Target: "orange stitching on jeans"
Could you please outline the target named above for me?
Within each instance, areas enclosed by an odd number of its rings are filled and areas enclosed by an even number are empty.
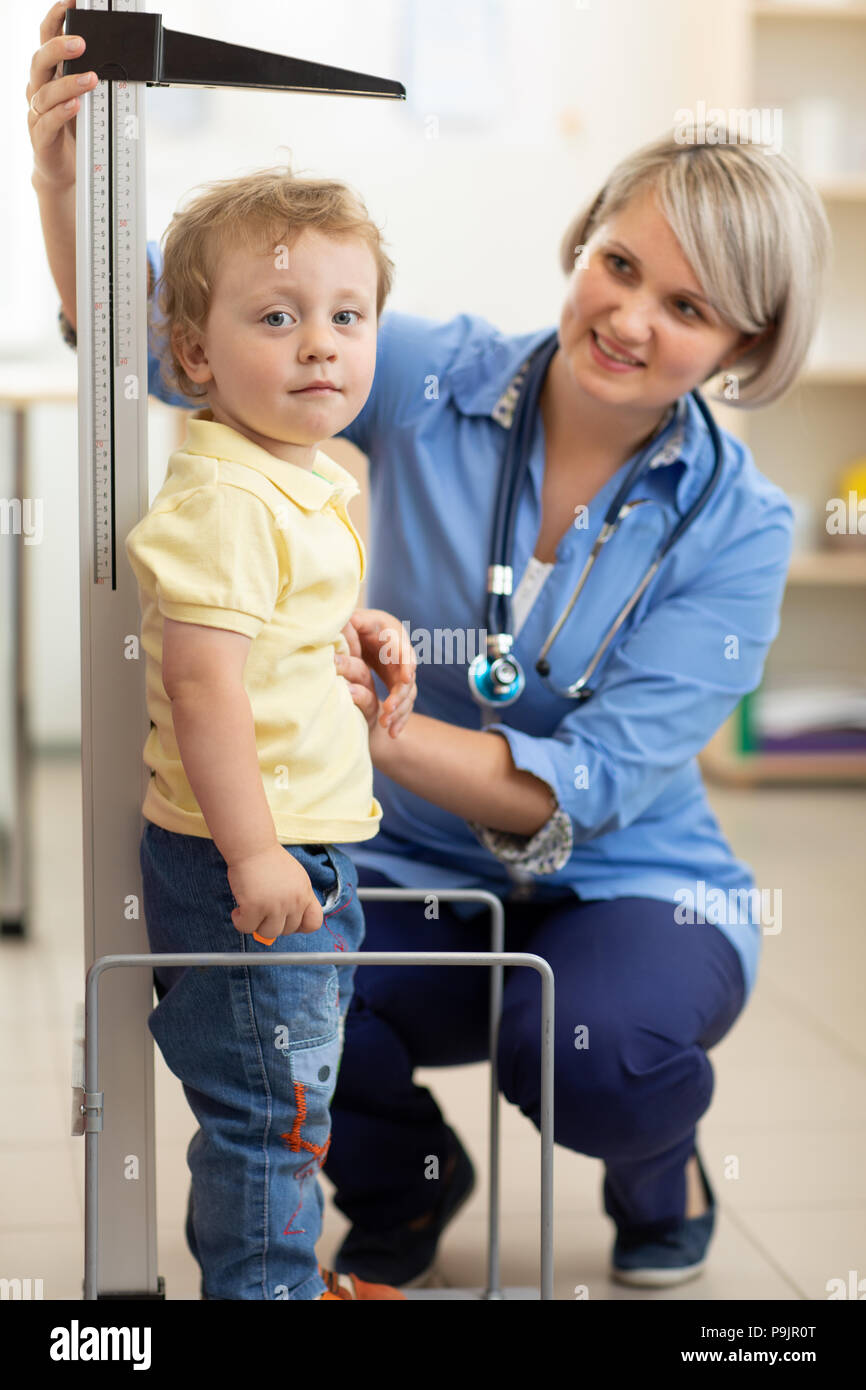
[[[305,1234],[305,1228],[293,1229],[292,1224],[302,1204],[304,1182],[312,1173],[316,1166],[321,1167],[325,1160],[331,1141],[330,1133],[323,1146],[319,1146],[301,1137],[301,1129],[306,1117],[307,1109],[304,1083],[297,1082],[293,1084],[296,1106],[296,1116],[291,1131],[280,1135],[292,1152],[299,1152],[303,1147],[314,1156],[300,1167],[295,1175],[301,1185],[298,1203],[291,1216],[283,1234]]]
[[[291,1132],[282,1134],[280,1137],[286,1140],[290,1149],[295,1152],[299,1151],[301,1143],[300,1133],[301,1127],[306,1116],[306,1102],[303,1083],[297,1082],[294,1086],[296,1109],[296,1115]]]

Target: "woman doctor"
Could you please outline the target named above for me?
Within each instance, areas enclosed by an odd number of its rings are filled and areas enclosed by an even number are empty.
[[[745,694],[757,687],[777,627],[791,549],[792,508],[735,437],[721,430],[719,458],[692,390],[723,372],[728,403],[750,409],[779,398],[798,376],[817,320],[830,234],[818,197],[782,154],[750,143],[699,144],[664,138],[622,161],[562,237],[560,260],[568,281],[558,329],[507,335],[471,312],[442,323],[390,311],[380,321],[376,375],[366,407],[345,433],[370,459],[369,609],[357,613],[343,672],[368,719],[383,825],[375,840],[350,846],[362,886],[487,888],[506,900],[506,949],[540,954],[555,972],[555,1142],[603,1161],[603,1204],[615,1227],[610,1274],[627,1283],[664,1287],[702,1271],[716,1216],[715,1191],[696,1147],[696,1124],[710,1104],[714,1073],[707,1054],[737,1019],[755,983],[763,932],[748,865],[735,856],[710,809],[695,757]],[[333,1140],[325,1170],[352,1225],[334,1267],[395,1285],[418,1282],[431,1265],[442,1231],[474,1187],[474,1167],[429,1090],[413,1083],[413,1068],[479,1061],[487,1056],[489,979],[483,970],[367,966],[357,974],[332,1112]],[[74,309],[74,117],[75,77],[61,78],[63,5],[47,15],[27,86],[36,189],[51,268],[65,307]],[[367,903],[365,950],[486,950],[490,918],[473,904]],[[538,1125],[540,992],[533,971],[506,970],[498,1062],[502,1093]],[[377,610],[398,614],[408,626],[420,665],[417,704],[396,741],[377,722],[376,677],[387,675],[388,643]],[[513,501],[509,553],[491,557],[490,546],[514,417],[535,363],[535,403],[522,422],[524,477]],[[526,684],[514,701],[483,705],[468,668],[486,650],[484,635],[509,635]],[[640,459],[645,465],[552,643],[612,502]],[[486,583],[491,562],[513,567],[512,598],[496,599],[492,630]],[[640,590],[658,550],[690,512],[693,518]],[[152,355],[150,391],[189,410],[189,400],[168,395]],[[338,362],[338,336],[326,334],[308,353]],[[564,694],[590,668],[590,699]],[[159,246],[147,245],[154,280],[161,270]],[[638,590],[640,595],[605,646],[612,625]],[[431,1186],[429,1155],[439,1157],[439,1181]]]

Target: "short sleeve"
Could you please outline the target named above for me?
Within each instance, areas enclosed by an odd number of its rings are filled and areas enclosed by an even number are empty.
[[[253,638],[271,620],[281,587],[288,577],[284,537],[268,507],[258,496],[241,488],[222,483],[205,485],[155,505],[126,537],[127,555],[141,587],[154,594],[160,614],[171,619],[232,630]]]

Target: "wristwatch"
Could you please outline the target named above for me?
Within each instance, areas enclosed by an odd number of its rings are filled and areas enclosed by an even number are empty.
[[[61,306],[58,316],[58,321],[61,335],[65,343],[73,349],[77,348],[77,332],[68,319]],[[153,274],[150,262],[148,259],[147,275],[148,297],[153,293]]]
[[[59,311],[58,319],[61,335],[65,343],[74,349],[77,347],[77,334],[76,330],[72,325],[61,307]]]

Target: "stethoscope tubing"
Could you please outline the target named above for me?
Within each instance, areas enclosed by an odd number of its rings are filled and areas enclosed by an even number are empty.
[[[558,333],[554,332],[539,348],[533,358],[515,409],[506,454],[504,483],[499,492],[493,530],[491,566],[507,567],[513,549],[518,501],[527,472],[541,389],[548,366],[558,346]],[[717,425],[699,390],[695,387],[691,393],[706,425],[713,445],[714,461],[712,475],[697,500],[680,519],[660,546],[637,588],[617,616],[586,671],[566,692],[557,692],[572,698],[585,693],[585,686],[611,641],[645,591],[668,552],[703,511],[720,483],[723,465],[723,447]],[[632,507],[650,499],[637,499],[629,505],[624,501],[635,483],[647,469],[650,452],[655,453],[676,424],[674,419],[663,434],[653,439],[632,467],[606,512],[601,529],[584,566],[568,605],[549,634],[536,661],[536,669],[547,675],[546,654],[577,600],[601,548],[615,532],[621,519]],[[502,634],[512,633],[510,592],[488,593],[487,632]]]

